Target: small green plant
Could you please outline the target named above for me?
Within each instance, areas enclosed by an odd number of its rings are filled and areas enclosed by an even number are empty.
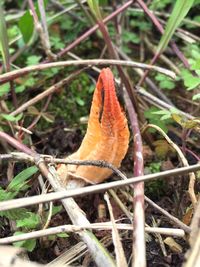
[[[91,104],[92,92],[93,94],[94,89],[94,85],[91,86],[91,84],[87,74],[86,73],[82,73],[68,86],[67,91],[64,87],[60,92],[58,96],[54,96],[49,107],[49,111],[54,114],[55,114],[56,117],[61,117],[69,123],[72,124],[80,123],[79,122],[80,117],[85,116],[89,114],[89,108]]]
[[[165,75],[161,74],[157,74],[155,77],[155,78],[158,82],[159,83],[159,87],[164,90],[171,90],[175,88],[175,84],[174,80],[173,80]]]
[[[174,121],[171,119],[171,115],[173,111],[166,110],[162,110],[155,107],[152,107],[150,108],[144,112],[145,118],[149,120],[147,121],[151,124],[153,124],[159,126],[163,131],[167,132],[168,130],[168,125]],[[151,132],[155,132],[155,130],[154,129],[150,129]]]
[[[170,5],[172,2],[172,0],[153,0],[152,2],[151,0],[150,8],[154,10],[162,10],[166,8],[166,6]]]
[[[41,224],[41,219],[39,215],[25,208],[19,208],[17,209],[13,209],[6,211],[0,211],[0,217],[6,218],[6,219],[15,221],[17,229],[13,235],[19,235],[30,231],[38,228]],[[17,196],[21,194],[30,187],[29,182],[30,178],[39,170],[36,166],[31,166],[24,170],[14,177],[6,189],[0,188],[0,201],[3,201],[13,199]],[[16,242],[13,244],[18,247],[23,247],[32,252],[36,245],[36,239],[27,240]],[[61,210],[61,206],[53,207],[52,215],[54,215]],[[48,214],[46,211],[44,214],[44,218],[47,218]]]
[[[9,121],[12,122],[16,122],[20,120],[22,118],[23,114],[22,113],[16,116],[15,116],[8,114],[1,113],[0,116],[0,121],[3,120]]]
[[[151,173],[156,173],[161,171],[161,164],[163,163],[159,162],[153,162],[149,164],[149,169]]]
[[[145,194],[151,195],[153,198],[154,196],[158,197],[162,196],[165,192],[165,181],[162,179],[157,179],[159,180],[151,181],[147,182],[146,186],[145,187]],[[161,166],[162,162],[158,161],[160,162],[153,162],[149,164],[150,165],[146,167],[150,173],[156,173],[161,171]]]
[[[192,90],[199,89],[200,85],[200,55],[199,46],[195,44],[191,44],[191,45],[186,46],[185,51],[188,57],[188,60],[191,66],[190,70],[188,69],[182,69],[181,72],[181,77],[187,90]],[[195,91],[195,92],[192,99],[195,100],[196,100],[200,99],[200,93],[199,93]]]
[[[7,211],[2,211],[0,212],[0,216],[16,222],[16,226],[24,230],[25,231],[18,231],[14,234],[18,234],[26,232],[31,229],[34,229],[39,225],[40,221],[39,215],[36,214],[32,212],[25,208],[17,208],[19,209],[14,209]],[[26,169],[21,172],[16,176],[15,176],[6,189],[4,189],[0,187],[0,201],[3,201],[12,199],[24,191],[29,187],[28,182],[31,177],[38,171],[38,167],[33,166]],[[28,251],[32,251],[36,245],[36,241],[31,240],[27,240],[29,241],[17,243],[16,242],[17,246],[21,246],[25,247]]]

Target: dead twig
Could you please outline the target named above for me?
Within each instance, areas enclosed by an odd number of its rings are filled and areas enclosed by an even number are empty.
[[[102,65],[100,66],[111,65],[122,66],[138,68],[153,70],[159,72],[168,76],[175,80],[176,76],[176,75],[173,71],[160,67],[132,61],[117,60],[107,59],[88,59],[86,60],[77,60],[59,61],[51,63],[49,63],[34,65],[11,71],[0,75],[0,84],[3,84],[7,82],[23,76],[26,75],[31,72],[44,70],[50,68],[54,68],[70,66],[76,66],[87,65],[85,66],[94,65]]]
[[[39,230],[15,236],[11,236],[3,238],[0,238],[0,244],[8,244],[20,241],[27,240],[35,238],[39,238],[51,235],[55,235],[61,233],[78,233],[83,231],[87,229],[89,230],[93,230],[102,231],[109,230],[111,231],[113,226],[111,222],[103,222],[105,223],[101,223],[85,224],[81,226],[75,225],[63,225],[55,227],[52,227],[47,229]],[[183,237],[185,236],[185,232],[181,229],[170,228],[154,227],[145,227],[145,231],[148,233],[157,233],[163,235],[172,236]],[[126,230],[133,231],[133,229],[132,224],[124,224],[116,223],[116,228],[119,230]]]
[[[191,231],[189,240],[191,248],[190,249],[187,253],[186,256],[187,259],[185,265],[184,263],[184,267],[198,267],[200,264],[200,255],[199,251],[200,245],[200,230],[199,226],[200,222],[200,199],[199,199],[197,204],[196,207],[192,221],[191,225],[192,231]]]
[[[120,240],[120,236],[118,231],[117,228],[115,221],[111,204],[109,199],[109,195],[106,193],[105,192],[104,198],[107,204],[110,216],[112,227],[112,236],[114,247],[115,247],[116,261],[117,266],[119,267],[123,266],[126,267],[128,266],[127,263],[124,253],[124,252],[121,241]]]
[[[34,4],[32,0],[28,0],[29,5],[35,26],[36,31],[37,31],[41,41],[42,47],[45,53],[50,60],[54,60],[57,58],[56,55],[52,53],[50,46],[48,31],[46,21],[46,17],[43,0],[38,0],[38,5],[40,13],[42,24],[40,22],[37,14],[35,10]]]

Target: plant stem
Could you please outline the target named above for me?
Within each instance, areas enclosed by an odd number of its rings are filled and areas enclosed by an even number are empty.
[[[61,67],[75,65],[73,66],[83,65],[87,65],[85,66],[92,65],[103,65],[101,66],[108,65],[118,65],[137,68],[148,69],[154,70],[164,74],[172,78],[176,78],[176,74],[170,70],[155,66],[152,66],[147,64],[135,62],[133,61],[117,60],[111,59],[113,60],[103,59],[89,59],[85,60],[76,60],[60,61],[56,62],[39,64],[26,67],[6,73],[0,75],[0,84],[3,84],[9,81],[28,74],[29,73],[35,71],[39,71],[51,68]]]
[[[137,97],[134,92],[130,83],[123,70],[120,64],[117,68],[120,76],[125,86],[127,91],[124,90],[124,98],[130,119],[134,142],[134,149],[133,147],[134,155],[134,175],[137,176],[143,175],[143,162],[142,145],[142,141],[138,121],[138,116],[141,117],[141,120],[144,121],[142,114],[139,111]],[[139,266],[144,267],[146,266],[146,260],[145,239],[144,228],[145,224],[144,209],[144,184],[145,183],[141,182],[134,185],[134,198],[133,202],[134,208],[134,218],[133,222],[134,226],[133,241],[133,257],[132,266],[135,267]],[[117,59],[119,58],[113,46],[109,35],[104,22],[99,19],[98,21],[99,27],[102,33],[109,50],[110,57]]]

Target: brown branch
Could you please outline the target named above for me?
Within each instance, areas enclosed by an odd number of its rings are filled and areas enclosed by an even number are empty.
[[[133,247],[133,259],[132,266],[136,267],[141,265],[141,267],[146,266],[146,259],[145,242],[144,227],[145,223],[144,206],[144,182],[139,182],[134,184],[134,215],[133,222],[134,226],[133,238],[134,242]],[[142,141],[136,114],[134,109],[125,91],[125,101],[129,115],[132,130],[133,134],[134,146],[134,172],[135,180],[139,176],[143,175],[143,166]]]

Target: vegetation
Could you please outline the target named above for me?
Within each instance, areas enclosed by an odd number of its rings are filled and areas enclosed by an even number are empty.
[[[52,185],[48,175],[49,162],[57,169],[58,165],[55,159],[70,155],[77,150],[85,133],[93,94],[98,76],[99,69],[109,65],[116,79],[116,89],[119,100],[124,109],[132,131],[129,151],[121,166],[126,177],[139,176],[143,174],[153,174],[200,163],[199,133],[200,125],[199,117],[200,81],[200,38],[198,33],[200,25],[200,0],[181,0],[121,1],[111,0],[63,1],[52,0],[2,1],[0,7],[0,160],[0,202],[14,200],[33,196],[62,190]],[[128,266],[132,252],[129,241],[133,242],[133,266],[139,266],[137,262],[143,262],[141,266],[156,266],[160,263],[170,266],[181,266],[190,256],[185,252],[195,244],[184,239],[183,235],[197,231],[194,225],[189,229],[198,211],[199,187],[199,176],[190,172],[188,180],[188,170],[185,175],[151,180],[145,183],[145,191],[142,182],[139,183],[142,200],[134,199],[134,211],[132,203],[133,194],[137,195],[137,185],[109,190],[110,200],[97,193],[77,198],[78,205],[86,214],[90,224],[122,219],[124,223],[134,221],[134,239],[130,230],[127,234],[125,229],[118,231],[115,222],[112,231],[93,231],[103,245],[96,245],[106,259],[101,263],[82,255],[72,262],[85,266],[105,266],[116,261],[119,266]],[[0,208],[0,240],[12,236],[22,235],[22,241],[10,242],[17,247],[25,247],[31,260],[46,263],[54,259],[65,250],[73,247],[81,237],[76,235],[77,229],[67,234],[63,230],[33,237],[35,231],[71,224],[70,214],[66,215],[66,207],[60,205],[60,200],[48,203],[5,210]],[[137,219],[142,225],[142,216],[137,210],[144,200],[144,191],[146,196],[156,202],[162,209],[158,211],[150,206],[145,210],[146,222],[152,227],[182,228],[183,233],[181,237],[175,232],[173,242],[168,244],[162,234],[150,234],[146,239],[147,252],[143,243],[138,244]],[[109,64],[83,63],[87,59],[112,59]],[[124,61],[135,63],[135,67],[126,67]],[[32,238],[23,238],[25,233],[33,233]],[[170,212],[174,217],[166,217],[165,211]],[[114,245],[104,241],[108,236]],[[143,159],[141,164],[139,157],[143,149]],[[54,62],[55,66],[48,67],[49,62]],[[122,59],[121,66],[115,62]],[[45,163],[45,168],[41,167],[40,162]],[[50,256],[45,255],[48,247]],[[119,235],[122,241],[121,251]],[[180,220],[177,224],[173,218]],[[70,66],[65,64],[71,60]],[[157,66],[150,70],[149,66]],[[117,177],[113,173],[112,180]],[[132,156],[135,161],[133,165]],[[137,253],[139,246],[141,250]]]

